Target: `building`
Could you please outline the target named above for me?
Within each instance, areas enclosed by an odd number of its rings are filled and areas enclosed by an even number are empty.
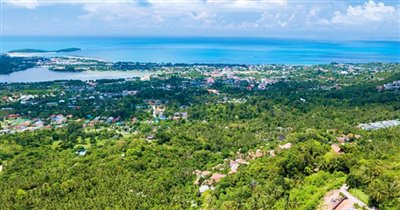
[[[342,154],[343,153],[340,147],[336,144],[332,144],[331,147],[333,151],[337,154]]]

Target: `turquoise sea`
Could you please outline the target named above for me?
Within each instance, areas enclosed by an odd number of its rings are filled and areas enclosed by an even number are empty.
[[[400,62],[400,41],[330,41],[287,39],[255,38],[228,38],[180,37],[86,37],[3,37],[2,52],[18,49],[29,48],[51,50],[74,47],[82,48],[82,51],[70,53],[68,55],[88,56],[113,61],[165,62],[178,63],[215,63],[238,64],[269,64],[273,63],[280,64],[317,64],[335,62],[355,63],[370,62]]]

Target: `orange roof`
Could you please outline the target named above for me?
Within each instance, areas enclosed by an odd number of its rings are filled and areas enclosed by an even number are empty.
[[[332,144],[331,147],[336,154],[338,154],[342,153],[341,150],[341,148],[336,144]]]

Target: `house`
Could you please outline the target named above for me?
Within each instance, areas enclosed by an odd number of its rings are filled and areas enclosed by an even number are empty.
[[[44,127],[44,122],[40,120],[39,120],[35,122],[34,125],[36,127],[40,128]]]
[[[54,106],[58,106],[58,102],[50,102],[45,104],[48,106],[52,106],[50,107]]]
[[[206,81],[207,83],[207,84],[211,85],[215,83],[215,80],[213,78],[209,77],[209,79],[208,77]]]
[[[275,157],[275,151],[273,150],[269,150],[269,153],[271,157]]]
[[[200,185],[200,180],[205,178],[209,176],[210,174],[211,176],[211,172],[209,171],[204,171],[196,170],[193,172],[196,176],[196,179],[194,183],[196,185]]]
[[[264,84],[259,84],[258,87],[259,90],[265,90],[266,89],[266,85]]]
[[[207,185],[202,185],[199,190],[200,193],[204,193],[206,191],[210,189],[211,188]]]
[[[281,134],[281,135],[278,136],[278,140],[280,141],[284,141],[286,138],[286,136]]]
[[[225,165],[223,164],[219,164],[215,166],[211,169],[213,170],[217,170],[222,171],[225,169]]]
[[[400,80],[398,81],[393,81],[392,83],[388,83],[383,85],[384,89],[385,90],[389,90],[400,89]]]
[[[251,159],[255,159],[260,158],[264,156],[264,153],[259,149],[258,148],[254,154],[254,152],[250,152],[249,155],[249,156]]]
[[[400,121],[398,120],[389,120],[385,121],[381,121],[367,124],[361,124],[357,127],[367,131],[371,130],[377,130],[379,129],[393,127],[398,126],[400,125]]]
[[[153,117],[155,118],[159,117],[163,117],[165,109],[167,109],[163,106],[160,106],[152,105],[153,113]]]
[[[344,143],[350,140],[350,138],[348,136],[344,135],[341,136],[336,138],[336,140],[340,142],[340,143]]]
[[[87,152],[85,149],[82,149],[75,152],[75,153],[79,155],[80,156],[85,156]]]
[[[60,125],[64,123],[65,121],[66,123],[66,118],[61,114],[57,115],[52,115],[50,118],[50,119],[54,125],[55,124]]]
[[[15,119],[19,117],[19,115],[17,114],[10,114],[6,117],[9,119]]]
[[[238,168],[240,164],[236,161],[231,161],[230,164],[230,172],[228,173],[236,173]]]
[[[279,145],[280,148],[283,149],[289,149],[293,146],[292,145],[291,143],[287,143],[283,145]]]
[[[217,183],[221,181],[224,177],[227,177],[225,176],[227,175],[223,174],[216,173],[211,176],[211,180],[213,183]]]
[[[0,134],[6,134],[11,132],[11,130],[7,129],[2,129],[4,130],[0,130]]]
[[[210,94],[214,94],[219,95],[219,91],[214,89],[207,89],[207,90]]]
[[[232,173],[236,173],[238,168],[241,164],[246,164],[244,165],[250,164],[242,159],[238,159],[234,161],[232,159],[230,162],[230,169],[231,169],[229,173],[232,174]]]
[[[188,114],[186,113],[188,112],[175,112],[173,117],[171,118],[174,120],[187,119]]]
[[[340,147],[336,144],[332,144],[331,147],[333,151],[337,154],[342,154],[343,153]]]
[[[340,208],[338,208],[347,198],[348,197],[343,196],[340,194],[338,194],[335,198],[331,200],[331,204],[332,208],[330,209],[335,210]]]
[[[107,117],[106,123],[111,124],[113,122],[114,118],[115,117],[109,117],[108,119]]]

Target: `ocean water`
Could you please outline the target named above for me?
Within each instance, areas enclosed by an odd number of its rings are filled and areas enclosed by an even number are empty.
[[[249,38],[215,38],[193,37],[189,38],[179,37],[164,38],[160,37],[3,37],[2,52],[18,49],[29,48],[48,50],[77,47],[83,51],[60,54],[61,55],[72,55],[93,57],[113,61],[163,62],[180,63],[215,63],[238,64],[320,64],[334,62],[346,63],[385,62],[400,62],[400,41],[326,41],[291,39]]]

